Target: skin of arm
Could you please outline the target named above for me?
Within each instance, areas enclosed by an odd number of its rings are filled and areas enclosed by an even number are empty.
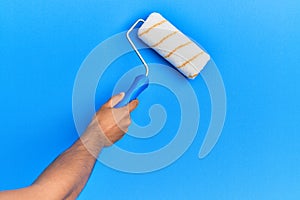
[[[22,189],[0,192],[0,199],[3,200],[30,200],[35,200],[39,199],[47,200],[76,199],[86,184],[94,167],[96,160],[103,147],[109,146],[121,139],[128,130],[128,128],[131,122],[130,117],[130,113],[138,106],[138,101],[136,100],[131,101],[126,107],[116,108],[113,107],[124,98],[124,92],[112,97],[112,98],[101,107],[94,117],[84,133],[74,144],[54,160],[44,171],[31,186]]]

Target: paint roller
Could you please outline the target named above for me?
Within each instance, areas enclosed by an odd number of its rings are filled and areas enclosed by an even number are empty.
[[[127,32],[126,37],[145,67],[145,74],[137,76],[125,94],[124,99],[115,106],[116,108],[124,106],[132,100],[137,98],[139,94],[147,88],[149,83],[148,75],[149,71],[149,67],[136,47],[130,38],[130,34],[140,21],[143,25],[138,30],[138,37],[146,44],[167,60],[169,62],[180,72],[189,79],[194,79],[204,67],[210,59],[210,56],[196,44],[173,25],[161,15],[155,12],[150,14],[146,20],[138,19]]]

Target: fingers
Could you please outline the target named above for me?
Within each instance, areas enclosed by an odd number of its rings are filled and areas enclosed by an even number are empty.
[[[111,108],[112,108],[116,105],[124,98],[125,94],[126,93],[122,92],[114,96],[105,103],[104,106]]]
[[[106,102],[103,106],[105,107],[112,108],[116,105],[124,98],[125,94],[126,93],[122,92],[121,93],[114,96]],[[136,98],[135,100],[133,100],[121,109],[128,109],[129,112],[131,112],[137,107],[139,102],[138,101]]]
[[[133,100],[128,104],[128,108],[129,112],[131,112],[137,107],[139,102],[138,101],[136,98],[135,100]]]

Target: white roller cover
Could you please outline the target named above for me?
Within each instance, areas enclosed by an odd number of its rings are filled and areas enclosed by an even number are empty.
[[[167,60],[188,78],[193,79],[197,76],[210,59],[210,56],[205,52],[197,45],[175,27],[168,21],[158,13],[151,13],[138,31],[138,37],[149,46],[152,48]]]

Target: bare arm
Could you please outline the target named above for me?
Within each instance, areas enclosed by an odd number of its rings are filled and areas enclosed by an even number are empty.
[[[68,149],[57,158],[38,178],[31,186],[22,189],[4,192],[0,193],[0,200],[20,199],[24,200],[29,199],[33,200],[38,199],[75,199],[83,189],[93,169],[97,157],[103,147],[108,146],[122,138],[127,131],[130,124],[130,112],[137,107],[138,101],[134,100],[125,107],[117,109],[113,108],[124,96],[124,94],[120,94],[113,97],[101,107],[83,135]]]

